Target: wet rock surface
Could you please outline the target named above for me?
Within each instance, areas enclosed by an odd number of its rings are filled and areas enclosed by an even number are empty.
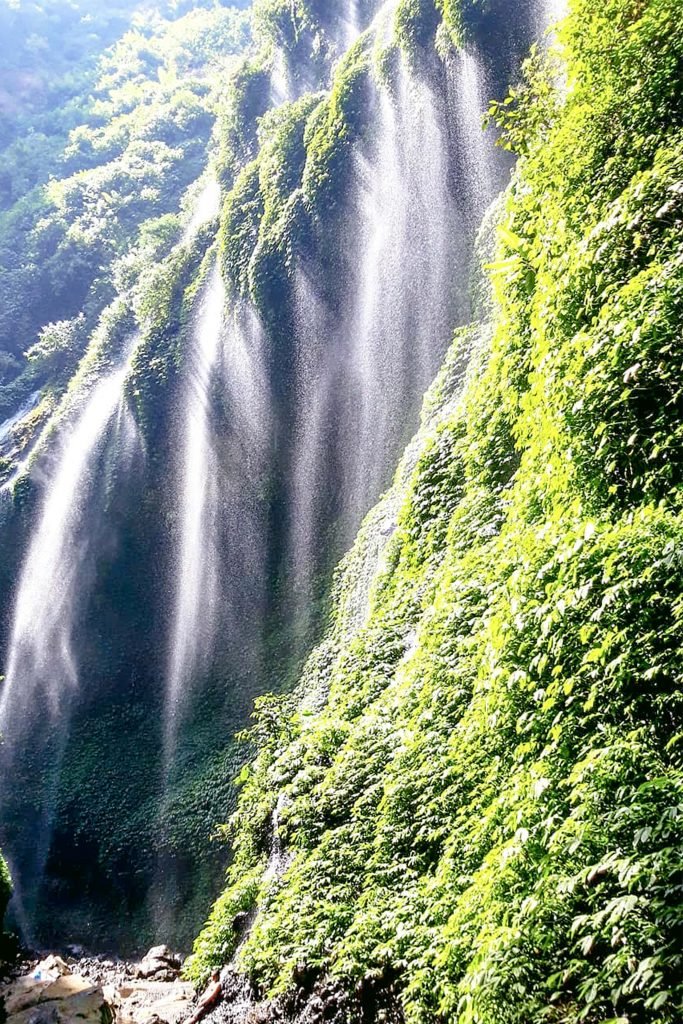
[[[14,978],[0,990],[0,1004],[2,1014],[10,1024],[66,1024],[77,1021],[83,1024],[111,1024],[114,1014],[106,998],[102,986],[93,980],[72,972],[64,960],[56,956],[50,956],[29,966],[29,972]]]
[[[339,980],[324,976],[319,977],[303,965],[297,968],[294,974],[294,985],[289,992],[271,1002],[255,1008],[252,1016],[246,1018],[245,1024],[331,1024],[403,1024],[404,1018],[396,985],[397,977],[390,971],[362,979],[352,991]]]

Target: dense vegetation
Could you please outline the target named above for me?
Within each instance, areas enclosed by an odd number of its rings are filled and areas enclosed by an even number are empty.
[[[83,537],[84,588],[97,571],[95,596],[79,619],[83,688],[62,749],[27,745],[3,805],[5,835],[22,825],[28,849],[36,843],[30,826],[48,800],[51,833],[43,886],[27,902],[39,935],[135,948],[155,937],[186,942],[216,892],[228,853],[208,838],[235,805],[234,777],[254,749],[228,836],[235,859],[187,970],[197,981],[236,952],[240,912],[258,912],[237,961],[264,998],[332,977],[349,993],[371,990],[393,1018],[421,1024],[677,1024],[683,1012],[683,786],[680,640],[683,584],[681,333],[683,306],[683,32],[676,0],[574,0],[556,45],[534,49],[520,81],[490,115],[519,164],[503,201],[490,212],[476,248],[487,268],[475,274],[468,326],[459,328],[390,490],[371,513],[336,575],[327,630],[291,693],[295,676],[328,607],[330,568],[343,548],[334,450],[319,500],[313,579],[302,616],[286,552],[293,425],[300,393],[297,284],[305,275],[327,315],[316,327],[324,342],[354,282],[354,188],[376,151],[381,90],[395,97],[403,74],[428,87],[444,118],[459,49],[478,51],[492,88],[506,82],[529,38],[533,4],[488,0],[400,0],[387,30],[366,32],[348,48],[348,10],[366,27],[381,6],[373,1],[259,0],[248,15],[222,3],[118,3],[90,14],[81,3],[21,2],[0,8],[0,421],[19,415],[0,453],[3,480],[35,443],[33,468],[1,507],[0,602],[6,619],[55,435],[76,416],[82,397],[138,337],[124,391],[143,452],[126,476],[109,446],[95,464],[103,498]],[[240,436],[229,395],[213,393],[211,414],[222,471],[259,496],[264,513],[267,592],[257,630],[219,628],[221,646],[201,682],[170,774],[161,765],[166,633],[180,517],[174,488],[184,378],[201,298],[213,260],[218,260],[232,312],[248,308],[264,334],[265,385],[276,427],[263,465]],[[448,177],[472,242],[458,125],[447,125]],[[188,230],[209,163],[221,186],[220,216]],[[267,691],[244,749],[234,743],[255,697]],[[0,859],[0,917],[10,890]]]
[[[461,332],[426,408],[422,432],[389,494],[371,516],[338,578],[335,612],[326,640],[311,658],[296,696],[262,701],[255,736],[261,752],[242,776],[243,792],[231,829],[237,852],[227,888],[197,944],[190,974],[198,978],[234,952],[234,913],[259,906],[257,920],[239,956],[241,965],[264,992],[285,992],[302,972],[398,986],[406,1020],[494,1024],[644,1022],[675,1024],[683,1011],[683,794],[681,670],[682,514],[680,347],[682,304],[683,32],[675,0],[574,0],[557,48],[531,56],[521,86],[492,111],[520,162],[506,201],[496,258],[489,267],[495,290],[490,327]],[[278,834],[292,857],[281,877],[268,867],[272,816],[279,796]],[[453,367],[466,349],[474,350],[464,394],[453,397]],[[400,497],[396,528],[377,566],[377,542]],[[366,574],[374,574],[368,615],[359,614],[358,590]]]
[[[233,7],[202,5],[181,17],[180,8],[165,20],[161,7],[135,11],[132,2],[126,10],[98,8],[93,16],[74,5],[25,5],[3,10],[3,18],[13,20],[0,45],[0,54],[16,100],[3,128],[3,152],[0,161],[0,421],[42,387],[42,421],[54,407],[47,399],[61,392],[74,371],[104,307],[131,284],[130,253],[138,242],[143,253],[154,241],[158,252],[178,238],[182,194],[204,171],[222,80],[249,39],[246,17]],[[22,75],[22,59],[32,71],[25,95],[13,79]],[[68,39],[62,58],[52,59],[53,52],[62,53],[61,32]]]

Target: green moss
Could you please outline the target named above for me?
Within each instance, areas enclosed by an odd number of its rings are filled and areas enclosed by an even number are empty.
[[[259,126],[259,147],[257,157],[240,171],[224,204],[221,221],[221,251],[223,265],[237,292],[252,297],[266,324],[283,322],[289,302],[292,270],[296,260],[309,252],[315,239],[332,237],[338,214],[343,210],[353,164],[352,155],[372,114],[371,57],[366,43],[359,41],[338,67],[329,96],[309,93],[294,103],[284,104],[261,119]]]
[[[368,124],[372,109],[371,90],[371,54],[362,38],[348,53],[337,72],[331,94],[325,105],[315,112],[306,135],[307,158],[303,178],[303,188],[307,203],[315,215],[322,216],[323,211],[335,211],[343,203],[346,193],[346,184],[351,167],[350,153]]]
[[[221,261],[238,293],[247,294],[249,264],[258,240],[260,226],[264,213],[264,204],[260,188],[260,171],[258,161],[253,161],[241,171],[224,205],[221,228]]]
[[[258,121],[266,112],[270,103],[271,83],[270,71],[263,57],[249,57],[245,58],[231,76],[226,98],[220,109],[219,124],[220,152],[218,166],[219,180],[226,191],[231,188],[240,169],[256,155]]]
[[[452,41],[456,46],[461,47],[470,39],[474,37],[483,29],[494,13],[503,18],[507,15],[506,7],[495,0],[436,0],[436,5],[443,15],[443,23]]]
[[[421,52],[429,51],[434,41],[440,20],[439,11],[433,0],[401,0],[396,13],[396,36],[402,47],[413,60]]]

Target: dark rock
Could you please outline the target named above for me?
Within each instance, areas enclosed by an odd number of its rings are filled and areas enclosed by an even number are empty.
[[[234,933],[241,936],[241,935],[245,934],[249,927],[251,920],[251,914],[247,911],[241,911],[234,916],[232,923],[232,928]]]

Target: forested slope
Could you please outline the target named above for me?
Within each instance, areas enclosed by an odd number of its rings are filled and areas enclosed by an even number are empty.
[[[234,913],[257,908],[257,917],[237,959],[261,993],[287,993],[336,976],[352,1001],[369,992],[391,1019],[485,1024],[678,1022],[683,1012],[683,812],[681,658],[683,543],[681,424],[683,29],[675,0],[574,0],[556,46],[535,53],[525,66],[524,82],[493,113],[519,160],[506,201],[496,256],[489,268],[495,298],[483,324],[461,333],[424,412],[424,425],[392,491],[369,517],[355,549],[339,572],[334,617],[294,696],[262,702],[255,735],[259,756],[242,775],[242,797],[232,825],[237,852],[228,887],[197,943],[190,973],[199,978],[235,951]],[[465,389],[454,397],[451,369],[469,346],[473,352]],[[374,575],[368,614],[362,609],[363,573]],[[459,5],[448,6],[448,24],[457,32]]]

